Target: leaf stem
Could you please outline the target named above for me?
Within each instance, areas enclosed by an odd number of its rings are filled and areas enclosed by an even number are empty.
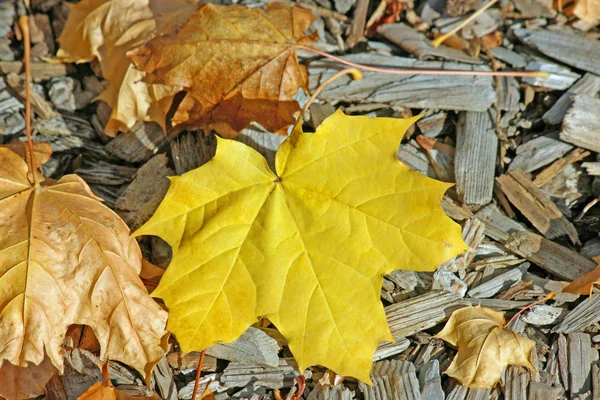
[[[450,37],[469,23],[475,19],[482,13],[498,1],[496,0],[492,0],[483,7],[472,14],[458,25],[448,32],[440,36],[432,41],[432,45],[435,49],[437,47]]]
[[[29,20],[27,15],[24,15],[19,18],[18,23],[23,35],[24,49],[25,81],[25,111],[26,127],[25,131],[27,137],[26,158],[33,181],[34,186],[38,185],[34,162],[33,140],[31,134],[31,72],[30,51],[31,47],[30,38]]]
[[[304,107],[301,115],[305,114],[310,106],[321,92],[331,83],[343,75],[350,74],[354,80],[358,80],[362,79],[363,75],[358,69],[354,68],[346,68],[336,73],[329,78],[316,89],[310,98],[309,98]]]
[[[197,392],[199,384],[201,373],[204,358],[205,354],[205,348],[201,353],[198,365],[198,368],[197,373],[195,379],[194,387],[191,399],[194,400],[196,399]]]
[[[541,71],[477,71],[453,70],[438,70],[416,69],[392,69],[375,67],[352,62],[336,56],[305,46],[297,46],[297,48],[303,50],[328,58],[345,65],[356,68],[360,70],[367,71],[399,75],[448,75],[471,76],[499,76],[522,77],[534,77],[547,78],[551,75],[547,72]]]
[[[556,292],[550,292],[548,295],[537,301],[530,304],[526,307],[525,307],[518,312],[506,323],[505,327],[508,327],[520,314],[536,305],[552,299],[556,296]]]

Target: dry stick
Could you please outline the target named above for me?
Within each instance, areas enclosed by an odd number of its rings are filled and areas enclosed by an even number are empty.
[[[352,62],[336,56],[331,55],[309,47],[303,46],[297,46],[296,48],[310,52],[333,60],[342,64],[356,68],[360,70],[367,71],[400,75],[447,75],[470,76],[500,76],[523,77],[534,77],[547,78],[551,75],[547,72],[541,71],[477,71],[453,70],[438,70],[416,69],[394,69],[380,68]]]
[[[556,292],[550,292],[548,295],[541,299],[533,303],[529,304],[529,305],[518,312],[506,323],[505,327],[508,327],[520,314],[536,305],[552,299],[556,297]]]
[[[314,101],[319,94],[331,83],[343,75],[350,74],[354,80],[358,80],[362,79],[363,75],[358,69],[354,68],[346,68],[336,73],[329,78],[317,88],[309,99],[306,103],[302,111],[301,116],[305,114],[309,107]]]
[[[497,2],[497,0],[492,0],[483,7],[472,14],[449,32],[440,36],[432,41],[433,47],[437,47],[441,44],[447,39],[465,26],[470,22],[476,18],[483,12]]]
[[[18,23],[23,35],[24,49],[24,60],[26,80],[25,85],[25,97],[26,127],[27,145],[28,151],[26,151],[26,158],[35,186],[38,185],[33,159],[34,155],[33,148],[33,142],[31,134],[31,73],[30,50],[31,46],[30,41],[30,34],[28,17],[25,15],[20,17]]]
[[[205,354],[205,350],[206,349],[202,350],[201,355],[199,360],[197,373],[195,379],[194,387],[191,399],[194,400],[196,399],[197,392],[199,384],[203,362]]]

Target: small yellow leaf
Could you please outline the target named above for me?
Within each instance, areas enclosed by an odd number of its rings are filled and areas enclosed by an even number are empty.
[[[454,312],[444,328],[437,336],[458,348],[458,352],[450,366],[445,372],[449,376],[458,380],[462,385],[477,388],[490,388],[500,381],[503,370],[509,365],[520,365],[535,371],[531,359],[535,346],[535,342],[505,328],[504,313],[481,307],[465,307]]]
[[[311,365],[321,364],[343,375],[349,375],[368,382],[373,353],[380,341],[392,339],[380,299],[382,275],[396,269],[430,271],[465,249],[460,227],[445,215],[439,203],[449,184],[436,181],[411,170],[396,159],[395,154],[404,132],[416,119],[349,117],[338,111],[323,122],[314,134],[304,134],[299,127],[281,146],[276,156],[276,174],[270,170],[265,159],[253,149],[236,141],[219,139],[215,157],[205,165],[180,177],[172,177],[170,190],[154,215],[135,235],[158,235],[172,245],[174,258],[153,295],[164,299],[170,311],[168,327],[177,337],[183,351],[200,350],[216,343],[233,341],[260,317],[268,317],[286,338],[301,370]]]

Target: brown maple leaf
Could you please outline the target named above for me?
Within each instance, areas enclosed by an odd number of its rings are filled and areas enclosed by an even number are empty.
[[[0,396],[7,398],[26,398],[33,394],[40,394],[40,389],[56,370],[61,371],[63,367],[63,354],[62,347],[67,329],[72,324],[89,325],[94,331],[101,346],[100,358],[121,361],[137,369],[149,378],[151,370],[165,352],[168,335],[165,329],[167,314],[150,297],[138,276],[141,268],[141,253],[136,241],[129,237],[129,229],[115,213],[100,203],[83,180],[75,175],[67,175],[54,184],[45,184],[33,179],[24,160],[15,153],[6,148],[0,148],[0,288]]]
[[[310,11],[299,7],[292,7],[283,3],[275,2],[269,4],[266,10],[245,7],[240,5],[224,6],[204,4],[195,12],[176,34],[158,37],[128,53],[135,65],[148,74],[145,79],[149,83],[183,87],[187,93],[171,121],[176,128],[203,128],[214,129],[224,136],[232,137],[251,122],[256,121],[271,132],[282,131],[295,122],[295,113],[299,111],[299,105],[293,98],[299,87],[308,92],[306,68],[299,64],[295,50],[295,45],[306,45],[315,39],[316,35],[305,36],[304,31],[309,28],[315,18]]]

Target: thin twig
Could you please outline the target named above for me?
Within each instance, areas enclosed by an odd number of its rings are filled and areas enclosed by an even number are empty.
[[[33,146],[33,141],[31,133],[31,72],[30,51],[31,47],[30,40],[30,33],[28,16],[24,15],[19,18],[18,23],[23,35],[24,49],[24,60],[26,81],[25,82],[25,96],[26,130],[28,152],[26,150],[26,160],[29,166],[30,172],[33,178],[34,187],[38,185],[36,173],[33,159],[34,155]]]
[[[203,362],[205,354],[205,350],[202,350],[199,361],[197,373],[195,379],[194,387],[191,399],[194,400],[196,399],[197,392],[199,384]]]
[[[316,89],[310,98],[309,98],[304,107],[301,115],[305,114],[310,106],[321,92],[331,83],[340,77],[347,74],[351,75],[354,80],[362,79],[363,76],[362,73],[355,68],[346,68],[336,73],[329,78]]]
[[[375,67],[352,62],[306,46],[297,46],[296,48],[314,53],[333,60],[342,64],[359,69],[359,70],[399,75],[431,75],[476,76],[500,76],[523,77],[534,77],[547,78],[551,75],[547,72],[541,71],[476,71],[454,70],[438,70],[416,69],[392,69]]]
[[[455,33],[461,29],[476,18],[482,13],[498,1],[499,0],[492,0],[483,7],[472,14],[458,25],[450,31],[440,36],[432,41],[432,46],[437,47],[441,44],[447,39]]]

